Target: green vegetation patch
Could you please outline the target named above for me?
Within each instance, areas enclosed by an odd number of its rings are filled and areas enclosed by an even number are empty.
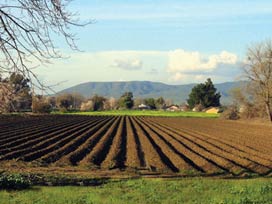
[[[200,112],[184,112],[180,111],[176,112],[166,111],[146,110],[114,110],[110,111],[100,111],[80,112],[73,112],[65,113],[55,112],[55,114],[66,114],[85,115],[93,115],[91,116],[100,115],[107,115],[120,116],[118,115],[125,116],[151,116],[170,117],[192,117],[211,118],[217,118],[221,115],[219,114],[210,113]]]
[[[1,174],[0,175],[0,190],[2,189],[13,190],[17,190],[29,188],[31,185],[30,177],[29,179],[28,176],[26,176],[19,174],[9,174],[3,173]]]
[[[162,179],[150,179],[120,180],[114,180],[99,186],[91,187],[73,187],[69,186],[63,187],[35,187],[31,190],[17,191],[0,191],[0,203],[7,203],[11,204],[16,203],[24,204],[33,203],[45,204],[49,203],[60,204],[69,204],[73,203],[80,204],[89,204],[93,203],[97,204],[101,203],[106,204],[114,204],[131,203],[129,204],[148,203],[153,204],[161,203],[165,204],[172,203],[182,203],[191,204],[195,203],[208,204],[241,204],[260,203],[265,204],[271,203],[272,199],[272,182],[271,178],[265,178],[238,180],[231,180],[204,178],[191,178],[186,179],[181,179],[168,180]]]

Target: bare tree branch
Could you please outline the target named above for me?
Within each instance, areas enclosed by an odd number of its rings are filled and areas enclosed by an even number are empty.
[[[256,45],[254,45],[248,49],[247,58],[247,62],[244,68],[244,74],[246,78],[250,81],[249,87],[254,93],[255,97],[261,100],[265,104],[270,121],[272,122],[272,41],[267,41]]]
[[[78,49],[75,43],[75,35],[70,32],[70,26],[83,26],[90,23],[80,24],[75,19],[75,14],[68,11],[67,6],[70,2],[70,0],[2,0],[0,4],[0,74],[1,75],[13,73],[18,73],[31,80],[31,85],[40,89],[46,88],[46,86],[39,80],[37,75],[32,71],[32,67],[29,66],[33,60],[39,62],[40,64],[47,63],[50,59],[63,57],[58,51],[53,40],[53,35],[61,35],[72,49],[77,50]]]

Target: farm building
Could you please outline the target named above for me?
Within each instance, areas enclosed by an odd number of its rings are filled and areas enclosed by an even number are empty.
[[[204,107],[200,104],[198,104],[191,110],[194,112],[199,112],[203,111]]]
[[[207,113],[219,113],[220,109],[217,107],[211,107],[209,108],[208,108],[204,111]]]
[[[139,110],[149,110],[151,108],[149,106],[144,104],[140,104],[138,107]]]
[[[185,112],[190,110],[190,107],[187,105],[181,105],[180,107],[180,111],[181,111]]]
[[[179,106],[175,105],[172,105],[168,107],[165,109],[168,111],[180,111],[180,110]]]

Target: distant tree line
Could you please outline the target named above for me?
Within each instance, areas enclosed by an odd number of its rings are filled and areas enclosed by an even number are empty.
[[[108,98],[96,94],[89,98],[86,98],[80,94],[76,93],[65,93],[52,96],[43,96],[32,93],[31,89],[29,85],[29,80],[25,79],[22,75],[13,73],[10,77],[3,79],[0,78],[0,112],[15,112],[28,111],[32,110],[35,113],[49,113],[53,110],[64,112],[73,111],[93,111],[133,109],[137,109],[144,108],[152,110],[161,109],[165,109],[173,104],[172,100],[161,97],[157,98],[134,98],[133,93],[131,92],[125,92],[117,99],[112,97]],[[188,103],[191,109],[197,106],[200,106],[204,108],[212,106],[220,106],[220,93],[217,93],[210,78],[205,83],[196,85],[189,96]],[[6,91],[1,92],[4,88]]]
[[[147,98],[143,99],[139,98],[134,98],[133,93],[131,92],[126,92],[121,95],[121,97],[117,99],[112,97],[108,98],[102,96],[96,95],[95,95],[89,99],[85,100],[81,105],[80,110],[83,111],[92,111],[113,110],[121,110],[138,109],[141,104],[143,104],[150,109],[154,110],[155,109],[162,109],[162,108],[172,104],[171,100],[166,100],[162,97],[156,98],[158,99],[152,98]]]

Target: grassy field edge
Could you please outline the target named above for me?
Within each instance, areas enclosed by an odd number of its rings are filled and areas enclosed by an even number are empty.
[[[112,180],[103,184],[91,187],[77,187],[73,186],[57,187],[42,187],[36,186],[29,190],[17,191],[0,191],[0,203],[10,203],[8,204],[19,203],[23,204],[30,203],[37,203],[41,204],[46,203],[53,203],[57,204],[66,203],[88,204],[95,203],[109,203],[113,204],[132,203],[184,203],[191,204],[195,203],[210,204],[220,203],[227,204],[258,203],[271,203],[272,197],[272,178],[241,179],[237,180],[233,179],[227,180],[223,179],[201,178],[164,179],[156,179],[141,179],[119,180]]]
[[[69,112],[65,113],[59,112],[55,112],[52,114],[62,114],[81,115],[88,115],[95,116],[99,115],[112,116],[149,116],[168,117],[187,117],[206,118],[217,118],[221,115],[219,114],[212,113],[198,112],[180,112],[182,111],[176,112],[165,111],[149,110],[113,110],[109,111],[98,111],[78,112]]]

